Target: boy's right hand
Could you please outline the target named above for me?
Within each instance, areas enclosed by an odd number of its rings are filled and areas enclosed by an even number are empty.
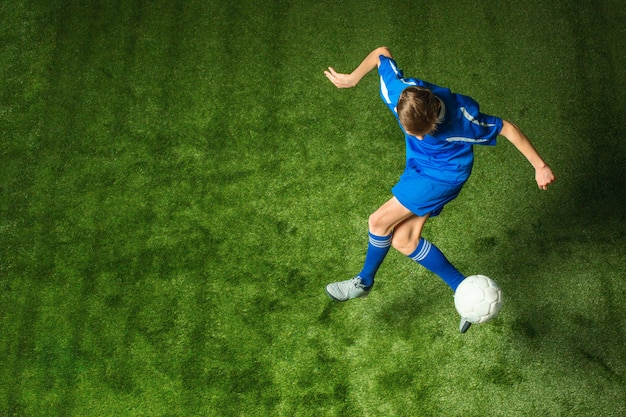
[[[325,76],[338,88],[352,88],[357,84],[353,80],[350,74],[346,74],[338,73],[330,66],[327,71],[324,71]]]

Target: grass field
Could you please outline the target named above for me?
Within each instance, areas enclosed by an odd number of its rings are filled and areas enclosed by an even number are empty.
[[[0,153],[0,416],[567,416],[626,417],[626,163],[626,9],[622,1],[456,1],[118,0],[17,0],[0,2]],[[359,272],[367,243],[367,216],[391,195],[389,191],[404,167],[404,142],[397,125],[378,97],[377,77],[371,74],[354,90],[337,90],[323,77],[324,68],[350,71],[373,48],[387,44],[406,73],[475,97],[485,111],[516,122],[531,138],[559,179],[547,193],[537,190],[529,163],[504,139],[494,148],[477,148],[474,173],[463,192],[424,232],[465,274],[482,273],[497,279],[505,291],[505,305],[498,319],[460,334],[450,291],[438,278],[392,250],[379,272],[376,289],[366,299],[334,304],[324,293],[325,284]]]

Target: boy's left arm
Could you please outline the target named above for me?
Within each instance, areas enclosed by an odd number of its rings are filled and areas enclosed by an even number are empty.
[[[503,119],[503,127],[500,134],[505,137],[522,153],[535,169],[535,178],[540,189],[547,190],[548,185],[556,179],[551,169],[541,157],[530,141],[522,131],[514,124]]]

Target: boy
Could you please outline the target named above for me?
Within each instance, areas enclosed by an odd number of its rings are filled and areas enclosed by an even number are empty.
[[[343,301],[367,296],[373,286],[376,273],[391,246],[436,274],[454,291],[465,277],[446,258],[436,246],[420,236],[428,218],[439,215],[445,205],[457,196],[470,175],[473,163],[473,144],[494,145],[498,135],[504,136],[522,153],[535,169],[535,178],[539,188],[545,191],[555,178],[550,168],[542,159],[529,140],[517,126],[503,119],[481,113],[478,104],[471,98],[415,78],[404,78],[387,47],[374,49],[351,74],[337,73],[331,66],[324,74],[338,88],[354,88],[366,74],[377,67],[380,78],[380,96],[397,119],[405,136],[406,148],[406,169],[392,190],[393,197],[371,215],[368,222],[369,243],[362,271],[352,279],[328,284],[325,290],[334,300]],[[461,317],[460,330],[464,334],[471,325],[468,321]]]

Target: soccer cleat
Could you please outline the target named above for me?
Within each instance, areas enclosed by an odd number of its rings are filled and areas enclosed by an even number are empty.
[[[346,301],[355,298],[365,298],[369,293],[372,287],[366,288],[362,282],[361,278],[357,276],[349,280],[331,283],[326,286],[326,291],[330,297],[337,301]]]
[[[472,323],[465,319],[466,318],[461,318],[460,322],[460,326],[459,328],[461,333],[463,334],[467,332],[467,331],[470,327]]]

